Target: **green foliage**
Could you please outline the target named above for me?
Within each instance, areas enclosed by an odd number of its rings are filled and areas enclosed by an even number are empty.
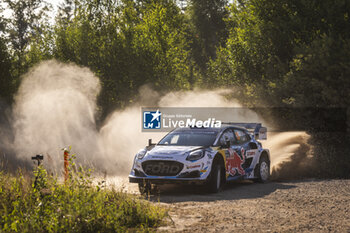
[[[52,58],[52,51],[53,46],[52,39],[52,31],[50,26],[48,13],[51,9],[51,6],[42,0],[4,0],[0,8],[0,70],[1,74],[0,79],[0,95],[6,102],[11,103],[13,98],[12,98],[19,85],[19,79],[21,75],[27,72],[28,68],[42,60]],[[9,18],[5,18],[2,14],[4,5],[12,16]]]
[[[271,1],[265,0],[241,0],[232,5],[229,10],[230,14],[226,21],[230,31],[226,46],[218,49],[218,59],[210,61],[209,76],[213,78],[203,85],[231,85],[239,88],[237,95],[248,106],[310,107],[348,107],[350,103],[350,82],[349,77],[350,62],[349,58],[350,54],[349,44],[350,40],[350,22],[349,18],[350,6],[348,1],[286,0]],[[348,153],[349,133],[341,132],[337,134],[329,134],[328,138],[321,132],[312,132],[312,138],[311,142],[315,147],[315,157],[320,173],[326,176],[341,177],[348,177],[348,170],[350,166]],[[289,124],[289,118],[285,116],[277,116],[279,124]],[[296,114],[292,116],[294,121],[304,123],[303,114]],[[315,121],[308,117],[307,121]],[[321,121],[314,124],[322,124]]]
[[[9,58],[9,55],[6,48],[5,41],[4,39],[0,37],[0,88],[0,99],[2,98],[8,102],[12,101],[13,90],[14,84],[12,76],[9,68],[11,67],[11,62]]]
[[[349,74],[349,30],[350,26],[349,15],[350,7],[347,1],[337,1],[336,5],[332,1],[278,0],[280,1],[250,0],[231,5],[230,10],[230,15],[226,20],[228,25],[232,25],[226,47],[218,49],[218,59],[212,60],[209,72],[213,78],[212,82],[219,80],[219,84],[228,83],[242,87],[244,96],[247,92],[248,101],[254,104],[265,104],[282,106],[348,106],[350,82],[347,78]],[[251,95],[252,88],[255,94]]]
[[[0,100],[3,99],[8,102],[12,102],[13,88],[13,81],[12,76],[10,70],[11,64],[10,55],[6,47],[6,39],[4,35],[2,34],[5,32],[5,28],[7,23],[7,20],[2,16],[4,9],[2,5],[0,7],[0,75]]]
[[[56,42],[54,56],[62,61],[71,61],[89,67],[99,75],[103,84],[99,102],[107,111],[117,106],[122,107],[132,101],[137,94],[138,88],[146,83],[151,83],[156,87],[165,91],[172,89],[186,89],[190,88],[189,80],[190,72],[189,66],[190,62],[184,28],[186,28],[185,22],[179,8],[171,1],[150,1],[139,4],[133,1],[127,0],[118,5],[113,1],[75,1],[75,4],[69,3],[62,7],[55,28]]]
[[[223,45],[224,47],[227,36],[227,29],[224,20],[227,16],[228,12],[226,8],[228,4],[228,0],[191,0],[186,12],[189,16],[189,23],[191,30],[192,37],[190,41],[191,41],[191,47],[193,59],[202,71],[202,75],[206,75],[207,64],[210,59],[216,59],[216,49],[218,45]]]
[[[154,0],[65,0],[60,6],[53,26],[48,19],[53,10],[42,0],[5,0],[8,9],[12,10],[13,18],[6,19],[0,15],[0,97],[10,103],[19,83],[19,78],[29,67],[42,60],[53,58],[89,67],[101,79],[102,89],[98,101],[102,113],[101,119],[116,108],[122,108],[133,102],[137,97],[139,88],[145,84],[151,84],[159,91],[165,93],[171,90],[188,90],[197,85],[208,88],[219,87],[235,87],[237,97],[246,106],[317,107],[348,107],[350,103],[350,5],[348,0],[274,0],[237,0],[230,4],[228,0],[190,0],[184,8],[183,1],[167,0],[158,1]],[[319,137],[312,131],[320,151],[328,151],[321,142],[324,137]],[[279,116],[278,124],[288,124],[287,116]],[[302,115],[295,115],[293,120],[303,122]],[[340,151],[344,144],[339,142]],[[340,153],[333,150],[326,153]]]
[[[48,17],[47,13],[50,9],[50,5],[47,5],[44,1],[40,0],[6,0],[4,1],[7,5],[9,10],[11,10],[13,16],[8,22],[6,26],[6,31],[8,34],[10,45],[11,45],[10,50],[13,56],[14,67],[13,71],[15,76],[18,76],[22,74],[27,70],[30,65],[31,61],[26,57],[31,49],[37,53],[37,51],[30,46],[33,42],[33,46],[38,45],[38,42],[45,33],[48,28]],[[39,60],[35,60],[32,62],[36,62]]]
[[[166,215],[165,210],[128,194],[105,188],[102,183],[94,184],[90,171],[85,171],[82,167],[76,168],[73,158],[70,168],[70,178],[67,184],[63,184],[55,177],[48,175],[45,169],[40,166],[34,172],[36,182],[19,172],[17,177],[0,172],[0,232],[123,232],[129,229],[138,230],[146,230],[158,226]]]

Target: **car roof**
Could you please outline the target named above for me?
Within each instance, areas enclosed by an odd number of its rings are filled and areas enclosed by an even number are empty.
[[[222,129],[232,128],[244,131],[247,131],[247,129],[243,127],[232,124],[222,124],[222,128],[221,126]]]
[[[180,132],[193,131],[197,131],[197,130],[201,132],[214,132],[218,133],[223,131],[229,128],[238,129],[238,130],[247,131],[247,129],[243,127],[237,126],[230,124],[222,124],[221,127],[203,127],[199,128],[195,127],[179,128],[177,128],[172,132]]]
[[[190,127],[186,128],[177,128],[172,131],[175,132],[186,132],[191,131],[208,132],[219,132],[223,129],[221,127],[219,128],[203,127],[199,128],[193,127]]]

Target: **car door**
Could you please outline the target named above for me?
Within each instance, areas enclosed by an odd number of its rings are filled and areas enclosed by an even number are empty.
[[[226,174],[227,180],[234,179],[240,176],[245,175],[245,172],[242,166],[243,162],[244,164],[244,159],[240,156],[242,147],[235,137],[233,128],[228,128],[230,129],[225,130],[221,136],[220,141],[222,148],[225,148],[226,166]],[[229,146],[227,143],[229,140]]]
[[[244,161],[242,166],[245,171],[247,172],[246,168],[249,168],[252,162],[253,158],[257,155],[258,151],[258,148],[256,143],[252,141],[250,135],[245,131],[237,129],[235,129],[234,132],[235,138],[236,136],[237,146],[238,146],[241,153],[240,154],[242,158]]]

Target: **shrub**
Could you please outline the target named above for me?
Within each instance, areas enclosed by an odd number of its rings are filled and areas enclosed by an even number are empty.
[[[103,183],[94,184],[90,170],[85,170],[81,167],[77,168],[72,160],[71,162],[69,179],[66,183],[60,182],[58,178],[47,174],[46,170],[41,166],[34,170],[35,179],[28,176],[24,176],[20,170],[16,177],[0,171],[0,232],[122,232],[130,229],[135,230],[147,231],[151,228],[158,226],[167,213],[164,209],[132,195],[117,191],[103,186]]]

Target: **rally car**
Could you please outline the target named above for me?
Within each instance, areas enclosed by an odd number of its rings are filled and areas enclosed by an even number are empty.
[[[250,179],[262,182],[266,182],[269,178],[270,174],[270,154],[268,149],[264,149],[258,140],[266,139],[266,128],[259,123],[226,123],[218,128],[178,128],[169,133],[155,145],[149,139],[149,145],[137,153],[135,157],[129,179],[130,182],[139,184],[140,193],[150,192],[154,185],[172,183],[204,184],[210,192],[218,192],[225,182],[240,179]]]

